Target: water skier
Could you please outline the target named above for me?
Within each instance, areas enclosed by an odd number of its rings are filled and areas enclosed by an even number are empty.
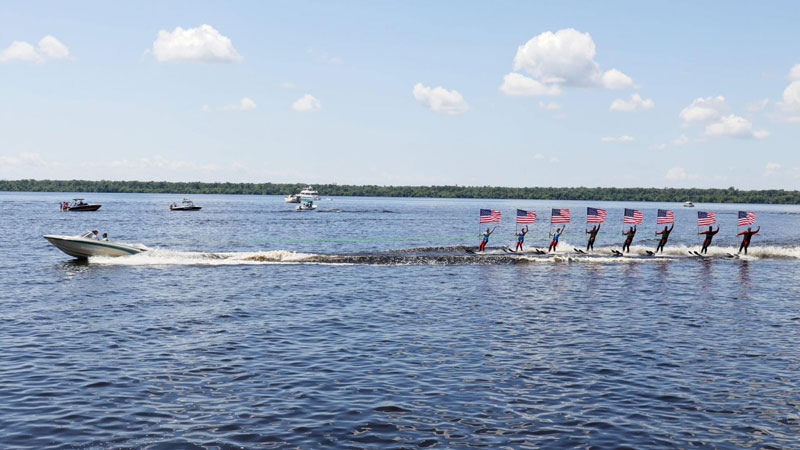
[[[749,246],[752,236],[760,231],[760,226],[754,231],[752,231],[751,227],[748,227],[747,230],[741,232],[736,235],[738,236],[743,234],[743,238],[738,252],[740,254],[743,249],[746,255]]]
[[[593,247],[595,240],[600,228],[600,225],[593,225],[593,226],[590,230],[586,230],[586,233],[589,234],[589,238],[586,248],[587,253],[590,249],[593,251]]]
[[[525,228],[520,229],[520,231],[516,233],[517,239],[515,250],[516,252],[517,250],[521,251],[523,250],[523,246],[525,235],[527,234],[528,230],[528,226],[523,227]]]
[[[663,249],[668,239],[670,234],[674,227],[674,222],[669,229],[665,226],[663,230],[655,233],[662,236],[656,249],[655,254],[659,252],[660,249],[663,254]]]
[[[557,246],[559,241],[560,234],[562,234],[564,229],[565,229],[565,226],[561,228],[557,228],[555,233],[551,233],[552,239],[549,246],[548,251],[548,252],[553,251],[555,252],[557,250]]]
[[[636,225],[632,225],[634,226],[631,226],[628,232],[622,232],[623,235],[626,236],[622,249],[623,253],[627,250],[628,253],[630,250],[630,246],[635,235],[637,230]]]
[[[712,241],[714,235],[718,233],[720,228],[718,224],[716,231],[712,231],[713,226],[709,226],[707,231],[700,232],[699,234],[704,234],[705,236],[703,244],[700,252],[706,254],[707,254],[707,250]]]
[[[479,247],[479,251],[484,251],[489,239],[489,236],[495,231],[496,227],[495,225],[495,227],[491,229],[491,230],[487,227],[485,232],[482,233],[478,236],[482,239],[481,240]]]

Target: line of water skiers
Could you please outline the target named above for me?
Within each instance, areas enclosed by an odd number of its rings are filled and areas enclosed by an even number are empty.
[[[746,255],[753,235],[757,234],[760,230],[760,226],[754,231],[750,226],[745,230],[738,233],[737,236],[743,236],[738,253],[744,252]],[[709,226],[707,230],[698,233],[698,235],[705,235],[700,253],[707,254],[707,250],[713,238],[720,230],[719,225],[714,231],[713,226]],[[654,253],[662,252],[674,227],[674,222],[671,227],[664,226],[663,230],[656,231],[656,235],[660,235],[661,237]],[[637,231],[636,225],[632,225],[627,231],[622,231],[622,235],[625,237],[622,248],[622,252],[629,253],[632,241]],[[564,233],[565,225],[549,233],[551,240],[549,245],[548,252],[555,252],[558,245],[560,236]],[[586,248],[586,252],[593,251],[594,243],[597,235],[600,229],[600,225],[593,225],[593,227],[584,231],[589,235]],[[525,237],[529,230],[527,225],[515,233],[516,241],[515,251],[522,251]],[[479,251],[484,251],[489,240],[489,236],[495,231],[496,226],[491,229],[487,227],[485,231],[479,235],[480,240]]]

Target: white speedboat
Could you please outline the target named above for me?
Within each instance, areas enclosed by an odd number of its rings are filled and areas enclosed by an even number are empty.
[[[296,208],[297,211],[311,211],[316,209],[318,205],[314,205],[312,200],[308,199],[303,199],[300,203]]]
[[[85,259],[94,256],[124,256],[136,254],[146,251],[145,249],[121,243],[100,240],[92,237],[92,232],[88,232],[77,236],[45,235],[43,237],[56,247],[65,253],[76,258]]]
[[[300,203],[300,196],[296,194],[290,194],[292,195],[285,196],[284,199],[285,203]]]
[[[693,207],[695,206],[692,202],[687,200],[687,201],[683,203],[683,206],[686,207]]]
[[[192,201],[184,197],[180,205],[174,202],[170,206],[170,211],[191,211],[200,210],[202,207],[194,205]]]

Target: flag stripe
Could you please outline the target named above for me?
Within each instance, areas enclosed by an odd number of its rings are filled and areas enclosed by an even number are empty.
[[[485,223],[500,222],[501,218],[501,212],[498,210],[480,209],[480,218],[479,223]]]
[[[754,225],[755,221],[756,213],[752,212],[740,211],[738,213],[738,218],[737,225],[740,226]]]
[[[587,223],[604,223],[607,216],[607,213],[605,209],[600,209],[588,207],[587,210]]]
[[[535,223],[537,216],[536,211],[529,211],[525,210],[517,209],[517,213],[516,224],[531,224]]]
[[[716,215],[714,212],[710,212],[698,211],[698,226],[706,226],[711,225],[716,223]]]
[[[643,213],[638,210],[629,209],[625,208],[624,215],[623,224],[642,224],[643,217]]]
[[[657,224],[670,224],[674,223],[674,215],[673,211],[669,210],[665,210],[659,209],[657,216]]]
[[[568,223],[570,222],[570,213],[569,209],[552,209],[551,216],[551,224]]]

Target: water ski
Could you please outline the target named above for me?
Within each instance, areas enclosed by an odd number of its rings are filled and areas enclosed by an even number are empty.
[[[623,256],[623,253],[618,250],[614,249],[612,249],[611,252],[613,256]]]
[[[536,254],[545,254],[548,253],[540,249],[536,248],[537,249],[534,249]]]
[[[652,251],[646,250],[646,254],[649,256],[653,256],[656,254]]]
[[[579,254],[584,254],[586,253],[582,250],[577,248],[573,248],[574,251]]]
[[[472,249],[468,248],[465,248],[466,253],[471,254],[475,254],[475,253]]]
[[[739,255],[737,254],[726,253],[726,255],[728,258],[737,259],[739,258]]]
[[[516,250],[514,250],[509,247],[504,247],[503,250],[507,252],[517,253],[516,252]]]

